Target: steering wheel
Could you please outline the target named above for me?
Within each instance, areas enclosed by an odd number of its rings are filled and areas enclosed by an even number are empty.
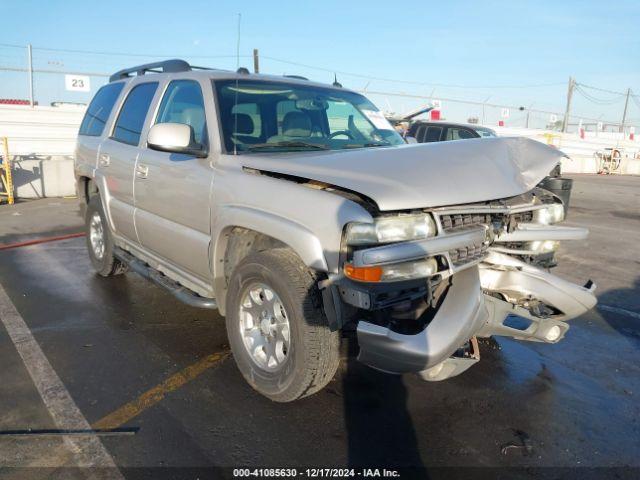
[[[350,140],[354,140],[355,139],[353,135],[350,131],[346,130],[339,130],[329,134],[327,138],[332,139],[337,136],[342,135],[343,135],[347,136]]]

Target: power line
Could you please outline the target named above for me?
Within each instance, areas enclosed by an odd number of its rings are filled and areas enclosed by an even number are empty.
[[[205,55],[183,54],[170,54],[133,53],[106,51],[81,50],[77,49],[64,49],[44,47],[37,47],[32,47],[34,51],[42,51],[60,53],[80,54],[99,55],[113,56],[134,57],[160,57],[164,58],[169,57],[207,58],[236,58],[236,54],[222,55]],[[27,48],[23,46],[12,44],[4,44],[0,43],[0,46],[5,47]],[[241,57],[248,57],[251,55],[241,55]]]
[[[82,75],[100,77],[109,77],[111,74],[107,74],[98,72],[72,71],[65,71],[49,69],[33,69],[32,72],[34,73],[57,74],[65,74]],[[20,67],[12,67],[2,65],[4,66],[0,66],[0,71],[24,72],[28,72],[30,70],[28,68]]]
[[[627,94],[626,93],[614,91],[597,87],[590,86],[582,83],[577,83],[577,85],[588,88],[594,90],[612,94],[617,95],[623,96]]]
[[[507,108],[516,112],[520,111],[520,106],[490,103],[486,103],[478,101],[464,100],[450,98],[438,97],[438,99],[445,102],[458,103],[479,106],[498,108]],[[356,90],[357,92],[372,95],[396,97],[409,98],[424,100],[430,100],[431,97],[424,95],[418,95],[394,92],[390,92],[365,90]],[[528,108],[528,111],[535,114],[556,115],[562,115],[558,110],[554,111],[550,110],[544,110]],[[594,121],[600,121],[601,119],[575,114],[571,114],[571,117]],[[607,123],[617,123],[608,121],[607,121]]]
[[[455,88],[497,89],[522,88],[533,88],[553,86],[564,85],[564,83],[553,83],[526,85],[498,85],[490,86],[466,85],[424,82],[385,78],[331,69],[287,60],[269,56],[262,55],[263,58],[282,63],[316,70],[369,80],[381,81],[393,83],[399,83],[423,86]]]
[[[536,84],[514,85],[467,85],[430,82],[423,82],[388,78],[361,74],[337,70],[275,57],[262,55],[262,57],[276,62],[332,73],[370,80],[426,86],[456,88],[499,89],[515,89],[538,88],[564,85],[564,82],[555,82]],[[82,54],[130,57],[155,57],[160,58],[165,57],[209,58],[213,59],[220,58],[237,58],[236,54],[203,55],[191,54],[178,54],[136,53],[90,50],[53,48],[49,47],[41,47],[33,46],[33,50],[59,53]],[[596,87],[577,82],[576,85],[595,90],[616,95],[624,96],[626,93]],[[23,45],[6,43],[0,43],[0,47],[21,48],[27,48]],[[253,55],[240,55],[241,58],[249,58]]]
[[[26,49],[27,47],[24,45],[8,44],[0,43],[0,46],[5,47],[18,48],[22,48]]]
[[[379,77],[348,72],[325,68],[284,59],[268,56],[261,57],[277,62],[332,73],[363,79],[416,85],[441,87],[456,88],[500,89],[505,89],[534,88],[563,85],[563,83],[552,83],[525,85],[488,85],[484,86],[472,85],[466,85],[412,81]],[[205,55],[183,54],[171,54],[131,53],[107,51],[100,51],[73,49],[65,49],[45,47],[38,47],[34,46],[33,51],[42,51],[58,53],[81,54],[130,57],[177,57],[200,58],[204,59],[209,58],[213,59],[218,58],[236,58],[236,55]],[[0,44],[0,46],[11,47],[24,48],[24,46],[12,44]],[[251,57],[251,55],[240,55],[240,57],[245,58]]]
[[[612,105],[620,101],[622,98],[610,99],[602,99],[595,97],[584,90],[581,85],[576,83],[576,91],[581,94],[584,98],[590,101],[599,105]]]

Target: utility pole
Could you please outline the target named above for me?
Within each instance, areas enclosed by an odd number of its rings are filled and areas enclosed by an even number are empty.
[[[533,103],[528,107],[526,117],[526,121],[525,128],[529,129],[530,113],[532,106],[533,108],[534,103]]]
[[[576,84],[575,80],[571,77],[569,77],[568,91],[567,96],[567,100],[565,114],[563,121],[562,130],[563,133],[566,133],[569,125],[569,118],[570,112],[573,93]]]
[[[259,73],[259,53],[258,49],[253,49],[253,57],[254,69],[254,73]]]
[[[33,71],[32,52],[32,48],[31,44],[27,44],[28,62],[28,73],[29,87],[29,91],[30,107],[34,107],[33,79]]]
[[[619,131],[624,133],[624,129],[626,121],[628,109],[628,104],[631,93],[631,88],[628,88],[627,92],[626,97],[624,108],[621,125]]]

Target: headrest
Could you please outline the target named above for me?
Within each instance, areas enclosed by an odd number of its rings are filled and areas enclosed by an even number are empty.
[[[237,134],[251,135],[254,130],[254,124],[253,120],[250,115],[242,113],[233,114],[233,123],[236,135]]]
[[[305,112],[297,111],[288,112],[284,117],[282,126],[283,130],[283,135],[297,137],[308,137],[311,135],[312,125],[311,119]]]

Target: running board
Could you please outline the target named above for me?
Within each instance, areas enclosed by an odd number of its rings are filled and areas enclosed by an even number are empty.
[[[121,248],[115,248],[114,254],[118,259],[132,270],[147,279],[166,289],[179,300],[188,305],[199,308],[210,309],[218,309],[216,299],[201,296],[187,288],[146,264]]]

